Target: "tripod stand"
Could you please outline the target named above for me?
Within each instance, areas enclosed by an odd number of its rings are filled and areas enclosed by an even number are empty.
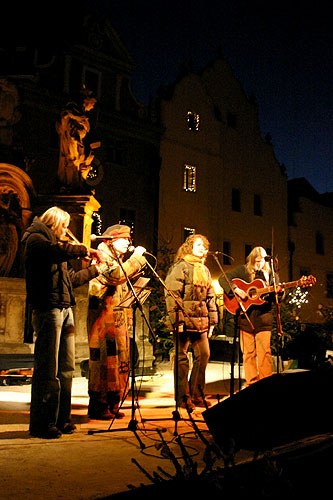
[[[139,437],[137,433],[138,429],[138,423],[135,417],[135,403],[134,399],[135,391],[135,359],[136,325],[136,310],[139,309],[154,339],[155,336],[144,313],[142,306],[145,301],[148,297],[151,291],[145,287],[149,281],[149,278],[139,278],[133,286],[124,268],[120,258],[117,255],[115,251],[114,253],[126,279],[129,289],[129,291],[118,306],[119,307],[127,308],[132,307],[133,313],[133,344],[131,356],[131,418],[127,428],[115,429],[110,429],[114,420],[113,418],[108,429],[104,430],[89,431],[88,434],[103,433],[117,431],[115,432],[126,431],[132,431],[138,440],[141,450],[146,447]]]

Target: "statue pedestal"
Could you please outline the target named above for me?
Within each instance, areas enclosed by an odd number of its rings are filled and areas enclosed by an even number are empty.
[[[1,296],[0,319],[0,352],[2,355],[7,354],[28,354],[33,352],[33,346],[29,343],[25,343],[24,338],[25,316],[25,311],[26,291],[25,280],[20,278],[0,277],[0,292]]]
[[[69,213],[71,217],[70,230],[79,241],[84,244],[90,246],[91,227],[93,221],[92,216],[94,212],[98,211],[101,206],[94,196],[89,194],[85,195],[38,195],[38,204],[39,212],[41,215],[44,211],[53,206],[57,206]]]

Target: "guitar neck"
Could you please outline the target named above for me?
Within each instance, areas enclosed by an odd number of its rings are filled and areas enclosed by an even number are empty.
[[[299,286],[300,282],[297,280],[295,281],[284,283],[279,283],[284,286],[283,287],[284,289],[289,288],[296,287],[294,286]],[[273,292],[274,290],[274,285],[270,286],[260,289],[260,295]]]

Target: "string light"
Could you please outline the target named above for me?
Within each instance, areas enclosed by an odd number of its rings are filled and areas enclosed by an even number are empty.
[[[189,111],[188,110],[187,117],[187,121],[189,130],[191,130],[197,132],[199,131],[200,118],[199,114]]]
[[[93,164],[92,164],[90,169],[87,175],[87,180],[90,181],[96,180],[98,176],[98,166]]]
[[[308,291],[301,288],[302,287],[297,287],[294,293],[289,301],[290,304],[294,304],[297,308],[301,308],[302,306],[303,305],[308,303],[307,294],[308,296]]]
[[[196,167],[194,166],[184,164],[184,180],[183,187],[184,191],[195,192],[196,192]]]
[[[94,220],[94,224],[96,229],[95,230],[95,234],[100,235],[101,235],[102,225],[102,220],[100,214],[97,212],[93,212],[92,217]]]

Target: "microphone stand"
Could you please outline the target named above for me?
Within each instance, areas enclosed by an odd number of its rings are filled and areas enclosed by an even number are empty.
[[[194,327],[195,326],[190,318],[184,309],[181,303],[171,290],[167,287],[165,283],[148,261],[147,262],[148,266],[166,291],[173,299],[176,305],[176,319],[175,328],[174,332],[176,340],[175,345],[175,357],[174,361],[175,365],[175,409],[172,414],[175,423],[174,436],[178,436],[177,427],[177,423],[181,420],[187,420],[181,418],[178,408],[178,381],[179,375],[178,368],[179,346],[179,311],[180,309]],[[184,401],[188,414],[190,414],[190,411],[187,405],[187,401]],[[153,421],[162,420],[170,420],[163,418],[156,419],[148,419]],[[143,421],[147,421],[146,419],[142,419]],[[193,419],[190,420],[193,421]]]
[[[235,381],[234,376],[235,354],[236,347],[237,337],[239,338],[239,350],[240,348],[239,327],[238,322],[240,311],[242,311],[251,327],[252,331],[254,331],[253,325],[244,307],[240,297],[236,294],[228,277],[220,263],[217,254],[220,252],[212,252],[208,254],[213,256],[224,278],[228,284],[237,302],[238,306],[235,317],[234,326],[234,333],[232,353],[231,363],[230,384],[230,396],[234,395],[234,383]],[[241,386],[240,365],[240,352],[238,358],[238,381],[239,391]]]
[[[130,307],[132,304],[133,312],[133,336],[132,341],[133,343],[131,357],[131,418],[127,428],[110,429],[115,419],[115,417],[111,422],[107,430],[88,431],[88,434],[111,432],[132,431],[138,440],[141,449],[145,449],[145,445],[138,436],[137,431],[139,430],[137,421],[135,418],[135,404],[134,400],[135,384],[135,349],[136,335],[135,337],[136,329],[136,308],[139,308],[141,314],[145,321],[154,340],[156,341],[155,335],[149,323],[143,310],[142,305],[150,293],[146,294],[143,301],[140,300],[123,266],[123,264],[119,256],[112,245],[113,255],[116,259],[126,279],[126,281],[131,292],[130,295],[131,299],[126,306],[121,307]],[[128,299],[126,298],[118,305],[124,304]]]

